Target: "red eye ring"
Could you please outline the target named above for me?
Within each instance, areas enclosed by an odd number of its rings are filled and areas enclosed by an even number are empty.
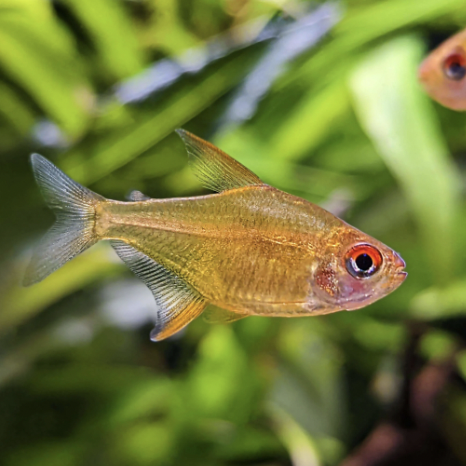
[[[382,255],[375,247],[368,244],[359,244],[350,248],[345,257],[345,266],[349,273],[356,278],[368,278],[377,272],[382,264]]]
[[[463,79],[466,75],[466,57],[464,53],[452,53],[444,60],[443,65],[443,72],[447,78],[455,81],[459,81]]]

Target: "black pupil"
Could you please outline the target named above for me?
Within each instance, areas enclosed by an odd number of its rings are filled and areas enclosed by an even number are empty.
[[[449,65],[448,70],[448,76],[453,79],[458,80],[460,80],[464,78],[466,74],[466,68],[459,63],[458,62],[454,62]]]
[[[367,254],[360,254],[355,260],[356,264],[360,271],[367,272],[373,266],[373,262],[371,257]]]

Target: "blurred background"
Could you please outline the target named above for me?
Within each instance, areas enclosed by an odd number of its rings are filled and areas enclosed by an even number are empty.
[[[416,69],[426,52],[466,25],[465,0],[345,0],[329,3],[291,0],[0,0],[0,464],[7,466],[61,465],[159,466],[279,466],[466,465],[466,117],[431,102],[416,83]],[[36,188],[28,161],[30,152],[41,152],[78,181],[109,198],[122,200],[134,188],[156,198],[206,193],[186,167],[186,150],[173,130],[181,126],[211,141],[257,173],[265,182],[323,206],[398,251],[407,262],[408,279],[398,291],[365,309],[312,318],[287,319],[251,317],[231,325],[209,325],[200,318],[169,340],[154,344],[148,338],[156,308],[151,292],[124,267],[108,244],[99,244],[38,285],[25,289],[19,285],[34,244],[54,220]]]

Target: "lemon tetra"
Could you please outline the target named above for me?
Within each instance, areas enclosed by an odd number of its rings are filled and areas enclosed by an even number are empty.
[[[405,263],[396,252],[316,205],[267,185],[244,166],[211,144],[183,130],[177,130],[186,145],[191,165],[204,184],[217,193],[203,196],[166,199],[150,199],[138,192],[134,193],[130,202],[108,200],[73,181],[45,158],[37,154],[31,156],[34,175],[48,205],[56,213],[57,221],[38,245],[26,274],[25,284],[30,285],[43,279],[80,253],[101,240],[109,240],[119,256],[128,266],[151,290],[157,303],[156,325],[150,336],[154,341],[169,337],[201,314],[209,303],[224,309],[225,320],[232,321],[252,315],[289,317],[318,315],[364,307],[394,291],[406,278]]]

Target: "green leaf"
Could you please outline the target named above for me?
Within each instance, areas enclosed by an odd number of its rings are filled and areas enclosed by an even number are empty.
[[[48,2],[43,2],[35,0],[2,0],[0,6],[0,15],[5,13],[14,11],[19,12],[24,15],[30,15],[31,19],[43,21],[47,21],[51,19],[53,14],[52,5]]]
[[[374,40],[392,32],[430,20],[435,20],[442,15],[450,13],[456,15],[464,9],[464,0],[384,0],[357,7],[350,1],[347,13],[343,19],[333,30],[333,39],[324,46],[304,65],[295,70],[282,80],[278,87],[278,91],[284,86],[306,85],[310,78],[323,79],[329,71],[333,70],[335,63],[345,60],[359,48]]]
[[[446,318],[464,315],[466,314],[466,277],[456,280],[443,287],[434,287],[426,289],[414,297],[410,306],[410,312],[413,317],[422,320],[429,320],[441,318]]]
[[[143,57],[129,17],[125,12],[120,2],[113,0],[61,0],[74,12],[85,30],[92,39],[98,53],[98,62],[108,69],[114,78],[122,79],[130,76],[140,71],[143,63]]]
[[[31,108],[23,97],[12,87],[0,82],[0,113],[5,120],[22,136],[26,136],[31,129],[35,121],[35,116]]]
[[[120,131],[100,140],[97,149],[89,156],[80,151],[74,151],[65,157],[62,166],[66,173],[85,184],[93,183],[136,158],[149,149],[165,137],[197,115],[229,90],[244,74],[244,57],[238,55],[236,58],[222,65],[214,72],[201,81],[197,79],[185,84],[183,88],[160,102],[155,111],[124,132]]]
[[[0,318],[0,330],[4,331],[21,323],[66,296],[118,270],[122,266],[110,260],[109,250],[104,246],[94,246],[92,250],[78,257],[42,282],[31,287],[25,288],[20,286],[21,276],[16,277],[18,284],[7,291],[3,291],[0,300],[1,309]]]
[[[336,171],[324,170],[299,164],[293,161],[296,155],[301,155],[300,151],[291,154],[278,152],[273,150],[274,142],[270,146],[255,136],[253,132],[243,127],[241,127],[227,133],[222,134],[220,139],[215,139],[214,143],[223,150],[245,165],[267,183],[285,190],[314,194],[320,200],[335,191],[348,191],[357,199],[364,198],[370,183],[361,183],[357,176],[347,175]],[[315,133],[309,130],[310,138],[300,134],[291,133],[284,130],[280,137],[284,143],[287,139],[293,148],[303,148],[302,142],[309,143]],[[313,115],[317,118],[317,113]],[[273,162],[269,159],[273,157]]]
[[[293,464],[302,464],[315,466],[319,466],[323,464],[312,437],[284,410],[280,409],[278,406],[272,405],[270,410],[273,417],[276,429],[279,436],[282,441],[286,446]]]
[[[272,136],[270,142],[270,156],[278,159],[295,160],[312,151],[332,129],[336,119],[343,116],[349,111],[350,105],[346,83],[340,79],[333,82],[319,92],[308,92],[301,99],[291,115]]]
[[[199,359],[192,371],[186,387],[187,391],[187,400],[194,414],[209,418],[219,418],[239,422],[243,422],[247,419],[252,405],[251,392],[255,385],[255,378],[250,374],[247,355],[235,337],[231,326],[221,325],[212,326],[210,332],[204,339],[200,347]],[[238,381],[242,381],[241,391],[237,389]]]
[[[336,438],[342,438],[346,425],[345,421],[347,414],[345,400],[343,393],[344,385],[341,368],[343,359],[336,346],[323,334],[324,326],[322,322],[314,320],[311,331],[311,325],[300,324],[299,320],[310,319],[306,317],[302,319],[295,319],[287,325],[286,330],[281,332],[281,337],[278,343],[283,359],[278,367],[279,373],[270,396],[270,401],[279,407],[287,413],[313,436],[324,436]]]
[[[72,43],[66,34],[53,20],[45,21],[38,21],[34,18],[14,12],[0,12],[0,65],[8,77],[24,89],[49,118],[57,122],[69,136],[76,137],[82,133],[88,121],[88,114],[93,98],[82,75],[74,60],[75,53],[72,47]]]

